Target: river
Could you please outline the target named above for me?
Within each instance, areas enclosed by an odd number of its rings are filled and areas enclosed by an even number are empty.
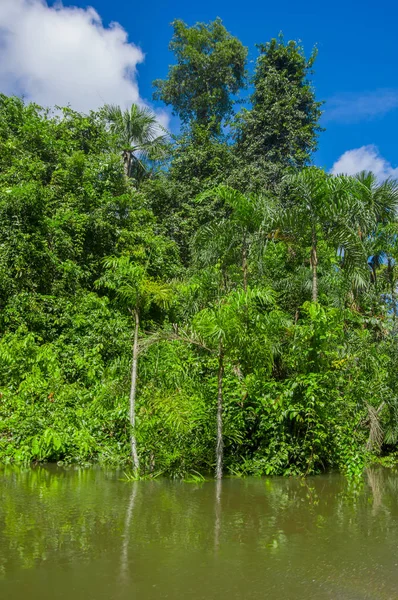
[[[392,471],[368,470],[361,482],[350,483],[337,473],[308,478],[226,479],[219,484],[210,480],[199,484],[164,480],[133,482],[124,481],[122,473],[95,468],[83,469],[50,466],[27,469],[3,468],[0,472],[0,600],[239,600],[398,600],[398,474]]]

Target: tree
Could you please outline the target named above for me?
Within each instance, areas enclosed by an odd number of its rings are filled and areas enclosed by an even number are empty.
[[[398,181],[390,178],[380,183],[375,174],[368,171],[363,171],[356,176],[358,184],[355,189],[359,206],[354,206],[354,210],[350,216],[352,223],[356,225],[361,239],[373,234],[375,229],[379,225],[385,226],[396,219],[398,207]]]
[[[396,218],[398,206],[398,180],[388,179],[380,183],[372,172],[363,171],[356,176],[358,183],[356,189],[359,207],[351,214],[351,221],[358,229],[358,235],[368,246],[369,264],[372,271],[373,284],[377,287],[377,269],[386,258],[391,268],[391,254],[394,244],[394,222]]]
[[[223,470],[223,454],[224,450],[223,429],[223,383],[225,364],[225,353],[238,342],[240,327],[239,319],[232,303],[226,299],[222,302],[218,302],[213,308],[206,308],[195,316],[193,324],[193,328],[206,342],[210,343],[217,354],[218,359],[217,382],[217,425],[216,448],[216,462],[215,475],[216,479],[221,479]]]
[[[352,179],[342,176],[329,176],[321,170],[314,167],[309,167],[296,174],[285,176],[284,180],[290,190],[292,201],[286,204],[285,209],[282,215],[281,224],[286,233],[301,238],[302,243],[310,246],[310,263],[312,274],[312,302],[318,302],[318,244],[320,235],[325,234],[338,252],[346,268],[350,268],[358,266],[366,271],[366,253],[357,232],[348,218],[359,208],[355,194],[356,186]]]
[[[0,214],[2,226],[1,237],[2,250],[0,254],[0,301],[3,306],[23,293],[31,293],[31,298],[43,295],[58,297],[69,292],[74,293],[98,277],[100,260],[105,256],[113,253],[119,236],[124,232],[133,212],[125,206],[131,207],[131,193],[128,197],[119,158],[112,153],[110,137],[97,113],[82,115],[66,107],[57,115],[34,104],[25,105],[20,99],[0,97]]]
[[[199,312],[193,319],[193,329],[216,354],[218,362],[217,377],[217,425],[216,448],[216,462],[215,475],[216,479],[221,479],[223,472],[224,441],[223,434],[223,388],[226,359],[239,358],[240,354],[254,332],[249,326],[249,321],[251,321],[258,336],[261,337],[262,349],[259,353],[260,361],[264,364],[264,354],[272,363],[272,351],[269,351],[269,344],[265,334],[266,330],[264,326],[266,319],[262,318],[260,307],[267,309],[274,301],[274,297],[270,290],[264,289],[248,289],[244,291],[240,290],[233,292],[219,300],[209,307]],[[249,318],[249,311],[254,311],[256,316],[252,319]]]
[[[180,136],[174,139],[172,150],[172,160],[167,171],[152,179],[145,181],[141,189],[143,193],[148,200],[153,211],[169,236],[178,243],[183,263],[187,266],[191,260],[190,249],[190,244],[193,234],[203,225],[222,215],[224,211],[220,205],[220,201],[209,195],[206,200],[199,204],[194,199],[205,190],[210,189],[225,181],[230,170],[232,156],[231,151],[223,136],[217,135],[204,126],[193,125],[192,130],[186,131]]]
[[[237,93],[244,85],[247,50],[238,39],[232,36],[223,25],[220,18],[208,24],[198,23],[190,28],[181,20],[175,20],[172,24],[174,31],[169,48],[175,55],[177,64],[170,67],[167,79],[154,81],[155,92],[154,97],[173,107],[174,114],[178,116],[185,127],[194,123],[208,127],[219,133],[222,121],[231,114],[233,104],[231,96]]]
[[[260,55],[257,60],[253,82],[254,90],[251,96],[251,109],[244,109],[238,115],[235,125],[236,150],[238,159],[234,182],[241,189],[257,190],[269,185],[274,185],[279,182],[283,170],[289,167],[302,168],[310,162],[311,155],[317,148],[317,136],[320,130],[319,121],[321,114],[321,103],[316,101],[310,78],[317,53],[315,48],[308,60],[301,46],[292,40],[285,44],[282,36],[265,44],[258,45]]]
[[[376,270],[381,268],[381,273],[385,288],[390,299],[394,320],[396,319],[397,313],[397,308],[396,289],[398,281],[397,271],[398,249],[398,223],[395,221],[383,226],[379,225],[373,236],[373,246],[372,253],[369,260],[374,276],[374,283],[376,288],[377,281]]]
[[[130,393],[129,398],[129,410],[131,429],[131,435],[130,440],[132,461],[135,474],[139,474],[139,461],[136,437],[136,400],[138,369],[140,319],[143,312],[149,309],[153,303],[163,307],[168,303],[171,297],[171,291],[168,286],[147,276],[147,269],[141,265],[132,263],[128,255],[118,257],[111,257],[104,260],[105,273],[97,282],[97,287],[104,287],[113,291],[132,316],[134,320]]]
[[[388,265],[387,274],[390,281],[390,290],[392,281],[393,269],[392,254],[394,247],[395,223],[398,206],[398,181],[391,179],[380,182],[372,172],[363,171],[352,179],[350,203],[345,203],[345,221],[352,230],[356,232],[361,243],[369,265],[375,294],[372,299],[376,300],[378,295],[377,272],[385,260]],[[356,287],[366,288],[370,280],[363,267],[359,269],[353,265],[344,265],[344,259],[342,265],[348,267],[345,279],[351,289],[349,293],[352,297]]]
[[[184,265],[190,263],[189,242],[194,232],[204,223],[213,219],[214,213],[219,214],[218,202],[204,202],[199,206],[193,201],[199,193],[225,181],[230,172],[233,158],[226,131],[223,126],[233,111],[234,97],[245,84],[245,68],[247,49],[225,29],[219,18],[209,24],[199,23],[189,28],[181,19],[173,22],[174,33],[169,48],[175,54],[176,64],[169,68],[168,78],[154,82],[155,90],[154,97],[173,107],[173,113],[180,118],[183,128],[182,134],[175,137],[170,165],[165,175],[154,182],[148,182],[145,189],[155,213],[164,219],[167,231],[179,244]]]
[[[275,217],[274,211],[275,207],[271,198],[260,197],[252,195],[245,195],[237,190],[225,185],[220,185],[215,188],[203,193],[198,197],[197,202],[200,204],[209,197],[214,197],[225,209],[224,215],[200,228],[194,238],[194,259],[198,265],[207,266],[218,263],[222,271],[240,262],[241,266],[243,289],[247,291],[249,272],[249,257],[253,248],[258,251],[264,244],[264,227],[270,231],[272,221]]]
[[[166,148],[166,138],[165,131],[150,109],[133,104],[131,108],[123,111],[118,105],[106,105],[103,109],[103,116],[110,126],[110,130],[115,137],[116,144],[122,154],[125,178],[134,177],[139,183],[148,171],[148,160],[155,160],[165,156]]]

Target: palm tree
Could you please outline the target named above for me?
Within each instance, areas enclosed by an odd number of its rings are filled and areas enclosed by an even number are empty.
[[[390,178],[382,182],[378,181],[376,176],[371,172],[363,171],[355,177],[357,183],[355,191],[358,203],[352,207],[356,210],[351,216],[352,221],[358,228],[358,233],[362,239],[367,235],[371,235],[379,224],[386,225],[397,218],[398,202],[398,181]]]
[[[393,311],[394,319],[396,318],[397,309],[396,302],[396,293],[397,277],[396,268],[398,257],[398,223],[395,221],[385,225],[379,224],[376,229],[368,239],[366,245],[369,257],[368,261],[372,274],[372,281],[377,295],[379,291],[378,280],[379,282],[378,272],[380,271],[382,282],[391,301],[391,306]]]
[[[194,331],[200,335],[217,353],[218,359],[217,384],[217,421],[216,464],[215,475],[216,479],[222,479],[223,461],[223,394],[224,362],[226,346],[232,342],[232,337],[237,335],[239,331],[237,316],[231,309],[231,304],[227,302],[223,303],[219,302],[212,308],[205,309],[196,315],[194,319],[193,326]]]
[[[376,294],[378,293],[378,269],[387,262],[387,274],[391,288],[391,302],[395,303],[393,276],[394,272],[394,260],[393,255],[396,250],[397,240],[397,225],[396,221],[398,206],[398,181],[390,178],[382,182],[378,181],[376,176],[372,172],[364,171],[355,176],[356,184],[353,190],[356,200],[351,206],[351,212],[348,216],[349,222],[357,231],[359,237],[364,245],[372,280]]]
[[[154,304],[161,306],[167,305],[171,297],[171,289],[166,285],[151,278],[147,275],[146,268],[141,265],[132,263],[129,255],[118,257],[109,257],[104,260],[105,273],[96,283],[97,287],[104,287],[114,292],[123,305],[133,317],[134,323],[131,376],[129,403],[129,412],[131,428],[131,435],[130,440],[132,461],[135,474],[139,474],[139,462],[136,438],[136,400],[138,369],[138,360],[140,351],[139,342],[140,321],[142,313]]]
[[[268,289],[254,289],[248,288],[244,290],[237,290],[224,297],[212,306],[199,312],[193,319],[193,332],[206,343],[207,348],[216,353],[218,358],[217,381],[217,425],[216,448],[216,462],[215,475],[216,479],[221,479],[223,472],[223,450],[224,446],[223,433],[223,388],[225,365],[225,361],[233,356],[236,358],[254,339],[258,344],[258,355],[262,364],[272,361],[272,353],[270,341],[266,335],[273,329],[269,326],[267,310],[274,303],[274,293]],[[254,329],[249,327],[250,320],[253,324]]]
[[[246,292],[248,288],[249,268],[249,258],[253,247],[259,246],[264,237],[263,232],[265,224],[270,229],[274,208],[271,199],[252,195],[246,195],[237,190],[226,185],[220,185],[206,192],[197,198],[198,203],[210,196],[215,197],[218,201],[223,202],[227,214],[217,221],[203,225],[196,234],[193,241],[194,259],[199,266],[208,266],[218,263],[222,271],[226,272],[226,268],[240,263],[241,267],[243,288]]]
[[[330,176],[320,169],[313,167],[309,167],[296,174],[286,176],[284,180],[291,195],[291,199],[282,213],[280,221],[282,227],[287,234],[300,239],[310,246],[310,262],[312,274],[312,302],[318,302],[318,250],[319,238],[322,234],[335,246],[342,263],[348,270],[358,267],[367,270],[367,264],[365,252],[351,218],[359,209],[358,195],[354,194],[356,188],[353,178],[342,176]]]
[[[116,139],[116,143],[122,154],[125,176],[127,178],[133,177],[139,182],[148,171],[148,161],[161,159],[165,156],[166,146],[166,131],[158,122],[153,112],[148,108],[132,104],[131,109],[122,110],[118,105],[105,105],[103,109],[103,115]]]

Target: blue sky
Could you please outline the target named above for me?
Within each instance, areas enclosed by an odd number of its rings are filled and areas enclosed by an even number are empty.
[[[114,101],[112,94],[118,92],[121,98],[133,98],[134,94],[143,101],[152,102],[152,79],[165,77],[173,56],[167,51],[171,33],[170,21],[180,17],[189,24],[221,17],[226,27],[249,48],[250,68],[254,63],[257,54],[254,44],[266,41],[282,31],[287,39],[301,40],[308,54],[316,43],[319,53],[315,68],[314,83],[318,99],[326,101],[323,124],[327,131],[321,134],[316,163],[329,169],[348,151],[353,151],[337,164],[347,171],[364,166],[374,167],[382,177],[391,174],[398,176],[398,60],[396,41],[396,24],[398,20],[398,2],[384,0],[378,4],[365,0],[337,0],[333,3],[285,1],[232,3],[225,0],[202,0],[198,3],[153,0],[146,3],[134,3],[123,0],[64,0],[63,8],[58,5],[57,20],[50,8],[58,3],[52,1],[34,0],[35,14],[28,0],[0,0],[0,29],[15,33],[14,38],[23,40],[23,32],[31,37],[31,45],[23,52],[33,53],[44,38],[42,52],[17,74],[9,73],[13,65],[20,70],[22,50],[7,38],[0,44],[0,62],[5,60],[11,66],[6,74],[0,72],[0,88],[8,93],[16,91],[43,102],[77,103],[77,108],[84,109],[84,103],[79,105],[79,89],[88,102],[90,95],[89,84],[97,90],[97,97],[107,101]],[[128,92],[126,83],[106,78],[106,69],[123,62],[136,65],[137,72],[133,86]],[[77,41],[80,54],[73,59],[72,35],[67,33],[68,19],[74,23],[73,32],[83,31]],[[100,28],[97,22],[95,36],[91,38],[90,21],[94,16],[86,10],[91,5],[103,21]],[[109,34],[112,60],[108,63],[106,49],[101,47],[101,41]],[[84,38],[88,49],[96,48],[98,60],[84,56]],[[118,22],[129,38],[121,41],[122,29],[107,31],[111,22]],[[61,71],[65,64],[65,82],[57,82],[57,74]],[[35,61],[49,61],[48,69],[38,68]],[[6,56],[4,41],[15,46]],[[35,31],[48,21],[48,31],[43,25],[44,34]],[[79,7],[82,11],[67,12],[69,7]],[[90,75],[84,74],[85,61]],[[135,56],[128,43],[135,45]],[[56,63],[57,52],[62,62]],[[87,79],[87,90],[83,89]]]

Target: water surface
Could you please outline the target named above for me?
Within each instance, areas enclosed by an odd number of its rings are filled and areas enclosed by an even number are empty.
[[[0,471],[0,598],[6,600],[151,600],[159,599],[224,600],[273,600],[398,600],[398,473],[378,470],[368,471],[360,485],[353,486],[336,474],[305,479],[229,479],[218,485],[212,481],[199,484],[165,481],[124,482],[121,474],[94,469],[38,468],[24,470],[8,469]]]

